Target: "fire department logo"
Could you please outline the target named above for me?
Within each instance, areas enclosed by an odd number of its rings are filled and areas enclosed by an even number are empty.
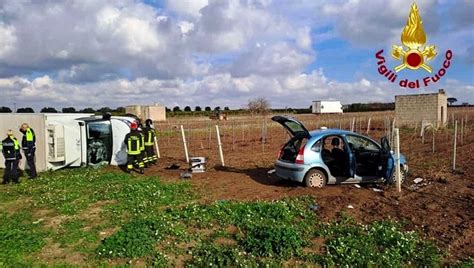
[[[426,42],[426,35],[423,28],[423,23],[419,14],[417,5],[413,2],[408,18],[407,23],[401,35],[402,46],[393,45],[392,51],[392,55],[395,59],[403,61],[401,62],[403,63],[395,67],[395,71],[398,72],[406,68],[413,70],[421,68],[431,73],[433,69],[425,62],[432,60],[437,54],[434,45],[424,46]]]
[[[449,48],[444,54],[444,61],[438,70],[433,72],[433,68],[428,63],[434,59],[438,53],[433,45],[426,45],[427,37],[423,27],[423,23],[418,10],[416,3],[413,3],[409,13],[406,25],[403,30],[401,36],[401,41],[402,45],[392,45],[391,56],[399,62],[393,69],[389,67],[384,55],[384,49],[379,50],[375,55],[378,67],[377,69],[378,73],[386,78],[389,82],[396,83],[401,87],[417,89],[423,86],[427,87],[431,84],[439,82],[446,73],[451,65],[453,57],[453,53]],[[416,70],[421,68],[431,74],[420,79],[412,80],[408,78],[398,77],[398,73],[403,69]]]

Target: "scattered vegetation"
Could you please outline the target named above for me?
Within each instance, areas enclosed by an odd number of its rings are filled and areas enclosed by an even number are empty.
[[[59,254],[57,259],[64,263],[95,266],[105,264],[131,264],[135,262],[160,267],[183,265],[190,267],[217,266],[245,266],[250,267],[301,264],[372,266],[437,265],[442,257],[434,244],[421,238],[417,233],[404,230],[400,224],[393,222],[376,222],[370,225],[361,225],[348,218],[332,223],[321,223],[312,208],[316,201],[310,197],[291,198],[275,201],[236,202],[223,200],[208,204],[198,204],[198,196],[188,183],[164,183],[157,177],[137,177],[117,171],[85,169],[77,169],[43,174],[38,180],[5,187],[0,190],[0,204],[3,211],[0,215],[0,266],[18,266],[44,263],[45,250],[50,255]],[[84,257],[79,262],[67,259],[74,253]],[[57,245],[59,252],[49,251]]]

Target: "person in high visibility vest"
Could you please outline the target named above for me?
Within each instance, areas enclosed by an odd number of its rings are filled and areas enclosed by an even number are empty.
[[[145,122],[146,127],[145,125],[144,131],[145,141],[144,143],[145,147],[145,154],[146,152],[145,164],[156,164],[158,159],[157,155],[155,153],[154,147],[156,132],[155,134],[155,130],[153,127],[152,120],[148,118]]]
[[[37,177],[37,175],[35,163],[35,158],[36,144],[35,146],[36,138],[35,133],[33,129],[29,127],[27,123],[23,123],[20,128],[20,132],[23,133],[22,143],[22,147],[26,160],[29,169],[28,171],[29,179],[33,179]]]
[[[142,156],[143,139],[142,135],[138,132],[138,125],[136,122],[132,122],[130,126],[131,131],[125,137],[124,143],[126,144],[127,148],[127,172],[131,172],[133,170],[134,166],[138,166],[139,172],[144,175],[144,164]]]
[[[12,130],[7,130],[7,136],[0,144],[1,150],[5,160],[5,170],[3,178],[3,184],[7,184],[11,180],[15,183],[19,183],[19,178],[18,167],[20,159],[22,158],[20,150],[20,145],[17,139],[13,135]]]
[[[148,167],[148,164],[146,160],[145,145],[144,146],[145,141],[145,137],[143,127],[140,121],[138,121],[138,131],[141,136],[141,144],[140,151],[141,149],[141,154],[144,164],[145,167]]]

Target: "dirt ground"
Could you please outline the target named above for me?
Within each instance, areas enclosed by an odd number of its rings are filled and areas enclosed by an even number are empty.
[[[418,131],[401,129],[401,152],[406,156],[409,166],[409,174],[400,194],[391,186],[367,184],[358,189],[354,184],[338,185],[329,185],[322,189],[306,188],[300,184],[279,179],[267,173],[271,168],[285,137],[268,139],[264,146],[260,138],[245,142],[232,140],[233,145],[228,142],[224,144],[225,167],[221,167],[216,145],[210,148],[202,143],[207,143],[208,138],[196,139],[192,142],[195,146],[190,148],[190,156],[204,156],[208,158],[206,173],[194,174],[190,181],[201,193],[203,202],[211,202],[217,200],[235,200],[280,199],[288,196],[309,195],[314,196],[320,207],[318,213],[321,219],[328,221],[336,219],[343,212],[352,216],[361,222],[370,222],[383,219],[394,219],[406,223],[408,229],[419,231],[436,240],[438,245],[449,254],[448,261],[474,256],[474,170],[474,130],[472,126],[463,129],[462,143],[457,148],[457,172],[451,172],[452,166],[453,135],[451,129],[437,132],[435,136],[435,153],[432,152],[432,134],[428,133],[423,144]],[[182,145],[166,146],[162,140],[161,157],[158,166],[147,168],[146,175],[159,175],[168,181],[180,181],[180,173],[187,168]],[[370,135],[378,140],[384,133],[382,122],[375,128]],[[173,164],[180,164],[180,169],[175,170],[165,169]],[[423,182],[416,184],[412,181],[416,178],[422,178]],[[373,191],[374,187],[383,191]],[[271,131],[283,131],[271,128]]]

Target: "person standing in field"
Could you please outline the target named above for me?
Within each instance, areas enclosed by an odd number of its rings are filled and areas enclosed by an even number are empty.
[[[151,165],[152,164],[156,164],[156,163],[158,159],[154,149],[154,143],[156,134],[151,119],[146,119],[145,123],[146,125],[143,131],[144,131],[145,139],[144,146],[145,144],[145,152],[146,156],[145,160],[145,164]]]
[[[20,145],[17,139],[13,135],[12,130],[7,130],[7,137],[1,142],[0,147],[5,160],[5,170],[3,178],[3,184],[7,184],[11,180],[15,183],[19,183],[18,165],[21,158]]]
[[[138,125],[136,122],[132,122],[130,126],[131,131],[125,137],[124,143],[126,144],[127,150],[127,172],[131,172],[133,170],[134,166],[138,166],[140,174],[144,174],[144,164],[142,156],[142,148],[143,136],[139,133],[138,129]]]
[[[34,130],[32,128],[31,129],[27,123],[23,123],[20,128],[20,132],[23,133],[22,143],[22,147],[24,154],[25,155],[27,164],[29,168],[28,175],[29,175],[29,179],[35,179],[37,176],[36,168],[35,164],[36,138]]]

